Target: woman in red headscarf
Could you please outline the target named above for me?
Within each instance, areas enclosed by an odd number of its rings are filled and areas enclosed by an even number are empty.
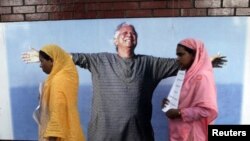
[[[195,39],[189,38],[183,40],[178,43],[176,53],[177,54],[179,63],[182,69],[186,71],[186,72],[180,92],[178,108],[169,110],[165,113],[169,120],[170,141],[207,141],[208,135],[208,125],[214,121],[218,114],[216,89],[213,72],[212,66],[211,62],[204,45],[202,41],[197,40]],[[168,99],[163,99],[163,105],[168,105],[169,103]]]

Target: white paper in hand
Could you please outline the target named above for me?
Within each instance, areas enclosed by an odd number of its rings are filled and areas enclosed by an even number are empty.
[[[35,110],[34,111],[32,116],[34,120],[35,120],[38,125],[40,125],[40,104],[42,93],[43,83],[40,83],[39,86],[39,103]]]
[[[39,126],[40,124],[40,105],[38,105],[34,111],[32,116],[35,121]]]
[[[162,109],[163,112],[167,112],[170,109],[177,109],[178,107],[180,93],[181,89],[185,76],[185,70],[179,70],[177,74],[176,78],[172,86],[169,94],[167,98],[169,101],[168,105],[165,105]]]

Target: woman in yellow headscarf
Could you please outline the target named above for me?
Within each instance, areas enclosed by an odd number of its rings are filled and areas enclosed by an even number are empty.
[[[39,141],[85,141],[85,139],[81,126],[78,109],[78,89],[79,83],[77,70],[69,54],[68,54],[62,49],[56,45],[47,45],[42,47],[39,53],[40,66],[42,69],[48,76],[44,83],[40,100],[41,109],[40,110],[39,138]]]

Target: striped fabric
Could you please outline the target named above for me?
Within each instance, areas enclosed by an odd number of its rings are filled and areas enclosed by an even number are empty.
[[[175,75],[177,74],[178,66],[175,59],[160,58],[152,57],[153,56],[137,55],[131,59],[124,59],[115,54],[106,53],[90,54],[73,54],[73,59],[75,63],[81,67],[88,69],[92,73],[93,91],[93,96],[91,116],[88,131],[88,141],[154,141],[154,136],[151,124],[152,110],[152,105],[151,101],[153,92],[159,82],[164,78]]]

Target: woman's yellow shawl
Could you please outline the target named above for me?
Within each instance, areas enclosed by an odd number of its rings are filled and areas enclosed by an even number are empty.
[[[70,56],[66,52],[56,45],[47,45],[40,49],[50,56],[53,60],[53,66],[52,70],[44,84],[43,90],[41,98],[41,114],[40,121],[41,123],[39,127],[39,141],[44,141],[48,140],[48,137],[56,137],[60,138],[56,141],[85,141],[85,139],[81,126],[79,114],[78,109],[78,89],[79,83],[77,70]]]

